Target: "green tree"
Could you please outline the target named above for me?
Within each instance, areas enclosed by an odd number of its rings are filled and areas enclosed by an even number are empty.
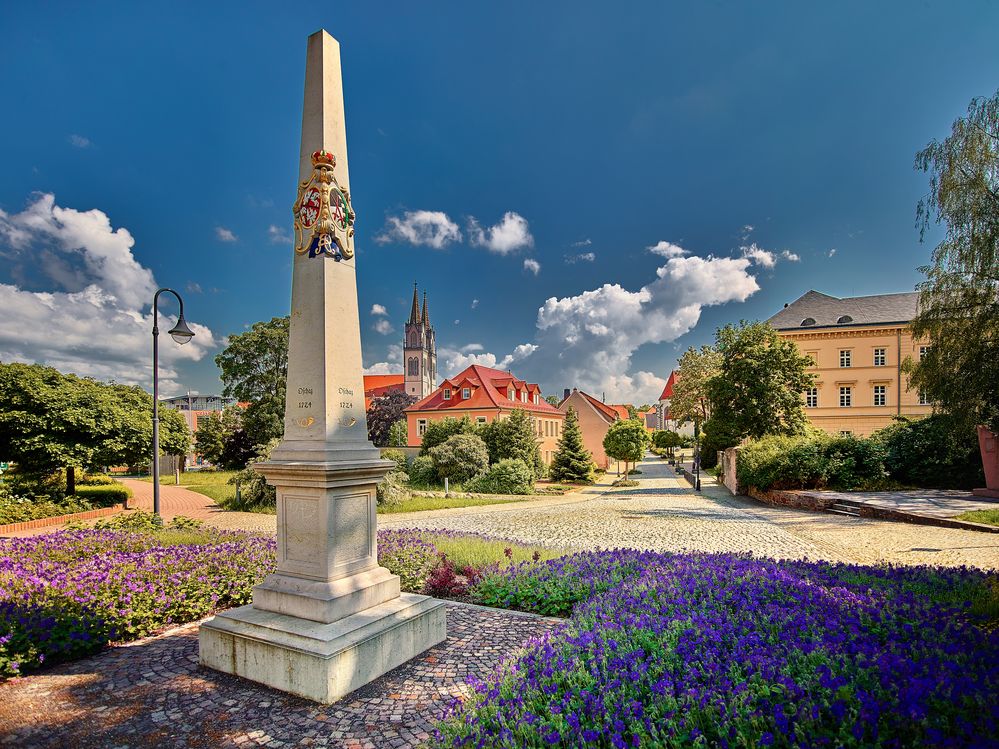
[[[670,458],[673,458],[675,454],[675,448],[683,446],[684,441],[680,434],[674,431],[668,430],[658,430],[652,434],[652,443],[655,448],[666,451]]]
[[[225,349],[215,358],[224,387],[223,394],[249,404],[243,417],[243,427],[256,445],[265,445],[272,440],[282,436],[287,379],[288,355],[289,316],[272,318],[269,322],[256,322],[247,332],[230,336]]]
[[[459,419],[450,416],[440,420],[429,420],[425,432],[421,440],[421,455],[427,455],[432,448],[443,443],[453,436],[460,434],[476,434],[476,427],[467,415]]]
[[[395,422],[390,426],[388,434],[388,446],[393,447],[404,447],[408,445],[408,427],[407,420],[403,418]]]
[[[682,423],[697,420],[703,423],[710,417],[710,404],[707,387],[710,380],[718,373],[721,363],[721,354],[712,347],[704,345],[700,350],[690,347],[680,358],[669,406],[671,418],[678,423]]]
[[[550,469],[551,480],[578,483],[592,483],[594,466],[591,452],[585,448],[577,414],[571,406],[566,413],[563,428]]]
[[[385,395],[373,399],[370,407],[367,412],[368,435],[373,444],[379,447],[390,446],[390,431],[392,426],[401,420],[405,423],[404,409],[416,402],[416,398],[402,391],[391,391]]]
[[[59,372],[50,366],[0,363],[0,455],[3,459],[15,461],[24,472],[34,474],[47,474],[59,469],[66,469],[67,494],[75,493],[75,469],[92,470],[108,466],[142,463],[150,459],[152,436],[152,397],[139,387],[105,383]],[[182,414],[165,407],[161,412],[161,449],[170,454],[182,454],[189,448],[190,438]]]
[[[905,362],[913,387],[923,390],[932,402],[966,428],[980,423],[999,433],[999,91],[989,99],[977,98],[970,103],[966,116],[955,120],[950,135],[941,142],[932,141],[916,155],[915,167],[930,174],[930,192],[917,206],[917,222],[923,238],[931,223],[943,223],[945,236],[932,253],[932,264],[920,268],[927,278],[918,285],[920,296],[918,313],[912,324],[913,335],[931,344],[927,354],[917,362]]]
[[[465,482],[487,471],[489,466],[489,455],[485,444],[481,438],[474,434],[462,433],[451,437],[443,443],[432,448],[429,452],[437,476],[442,480],[446,478],[456,482]]]
[[[215,412],[198,419],[197,429],[195,433],[194,447],[196,453],[209,462],[215,465],[219,464],[225,445],[226,432],[223,423],[221,412]]]
[[[499,418],[488,424],[479,427],[478,434],[482,437],[488,448],[490,463],[496,463],[505,459],[520,459],[531,469],[535,479],[543,475],[545,469],[541,455],[534,421],[525,409],[515,409],[508,418]]]
[[[718,373],[708,381],[707,390],[711,408],[711,422],[716,426],[716,433],[725,433],[737,442],[745,437],[759,438],[768,435],[790,435],[804,433],[807,423],[802,396],[805,389],[812,386],[816,377],[806,371],[813,361],[801,354],[793,341],[782,339],[771,326],[763,322],[743,323],[737,326],[727,325],[716,332],[716,349],[721,357]]]
[[[545,401],[552,405],[557,407],[560,404],[561,400],[557,395],[552,394],[545,397]]]
[[[647,429],[639,420],[628,419],[615,421],[608,429],[603,441],[604,450],[609,457],[625,463],[625,477],[629,471],[628,465],[636,463],[641,460],[649,444],[650,439]]]

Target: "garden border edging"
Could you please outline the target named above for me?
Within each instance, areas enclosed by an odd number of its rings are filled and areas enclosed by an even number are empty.
[[[0,535],[8,533],[61,524],[72,521],[92,519],[109,516],[125,510],[125,504],[116,504],[111,506],[83,512],[48,517],[0,525]]]

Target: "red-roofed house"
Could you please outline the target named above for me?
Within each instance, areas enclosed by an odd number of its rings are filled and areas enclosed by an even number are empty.
[[[405,392],[405,377],[404,373],[394,374],[364,375],[363,380],[365,400],[365,410],[370,409],[371,403],[374,398],[381,397],[393,391]]]
[[[526,410],[534,419],[542,456],[546,464],[551,462],[561,433],[564,414],[545,400],[538,385],[517,378],[510,372],[472,364],[456,376],[444,380],[435,391],[405,410],[408,423],[408,445],[418,447],[429,422],[450,417],[459,419],[467,415],[475,423],[488,423],[508,416],[516,409]]]
[[[693,436],[693,425],[689,422],[677,422],[671,415],[669,406],[673,395],[673,389],[677,379],[676,371],[671,371],[656,407],[656,428],[661,429],[667,429],[686,436]]]
[[[609,405],[582,391],[574,389],[570,395],[563,399],[558,408],[562,413],[566,413],[570,407],[576,411],[578,418],[585,448],[591,452],[595,464],[602,469],[608,469],[610,461],[603,448],[603,440],[611,424],[618,420],[628,418],[627,407]],[[623,417],[620,409],[624,408]]]

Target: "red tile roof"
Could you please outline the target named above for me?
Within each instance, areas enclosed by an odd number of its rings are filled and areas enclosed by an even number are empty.
[[[589,404],[593,406],[595,410],[610,422],[616,421],[620,418],[620,414],[615,408],[604,403],[584,391],[576,390]],[[564,398],[559,405],[559,410],[568,398]]]
[[[511,372],[475,365],[471,365],[460,373],[443,381],[433,393],[409,407],[405,411],[428,411],[482,409],[498,409],[510,410],[521,408],[528,411],[555,414],[562,414],[557,409],[542,398],[539,385],[516,378]],[[511,384],[517,391],[516,400],[512,401],[507,398],[507,389]],[[470,397],[466,399],[461,399],[461,390],[466,387],[471,390]],[[526,403],[520,400],[520,391],[526,391],[530,399]],[[451,399],[444,400],[443,393],[445,389],[451,389]],[[539,401],[536,405],[530,398],[536,391],[539,397]]]
[[[374,398],[383,396],[393,391],[404,391],[405,383],[404,373],[394,374],[364,375],[363,380],[365,399],[365,411],[370,408],[371,402]]]
[[[675,371],[671,371],[671,372],[659,400],[665,400],[671,398],[673,393],[673,387],[676,381],[676,375]]]
[[[619,419],[626,420],[630,418],[630,413],[626,405],[615,405],[607,404],[607,407],[614,410],[618,415]]]

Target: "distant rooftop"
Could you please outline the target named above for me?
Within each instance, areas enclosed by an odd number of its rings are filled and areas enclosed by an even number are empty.
[[[841,298],[811,290],[768,319],[768,323],[777,330],[801,329],[813,327],[820,328],[910,322],[916,315],[919,296],[918,292],[910,292]]]

